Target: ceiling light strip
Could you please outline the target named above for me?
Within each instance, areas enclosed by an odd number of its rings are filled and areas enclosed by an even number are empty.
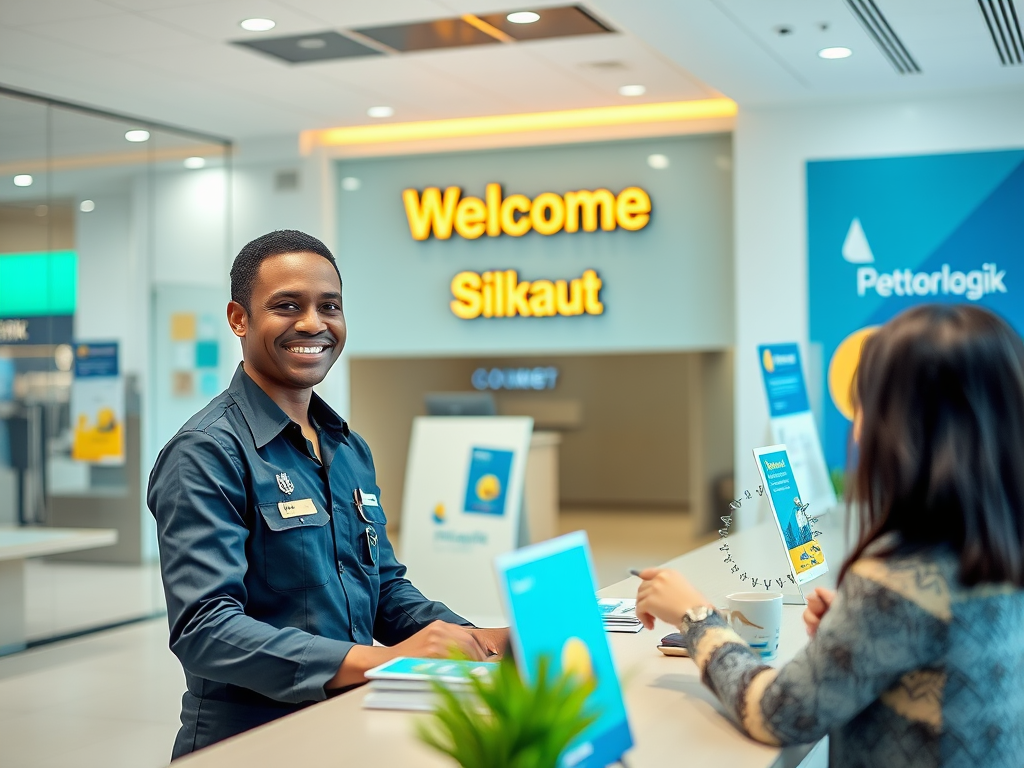
[[[885,57],[899,74],[914,74],[922,72],[920,67],[873,0],[845,0],[848,7]]]
[[[461,17],[463,21],[474,27],[478,30],[503,43],[508,43],[515,42],[513,38],[503,31],[497,28],[475,15],[471,14],[466,14]]]
[[[1024,39],[1015,5],[1014,0],[1006,0],[1007,4],[1012,12],[1013,24],[1016,34],[1016,39],[1020,45],[1021,52],[1018,56],[1018,63],[1024,63]]]
[[[998,0],[998,9],[995,0],[978,0],[979,7],[984,17],[994,45],[1001,62],[1005,66],[1018,65],[1023,63],[1024,43],[1017,13],[1013,0]]]
[[[648,123],[686,121],[733,117],[737,112],[737,103],[725,97],[709,99],[546,112],[449,119],[442,120],[343,127],[331,129],[302,131],[300,142],[304,152],[315,146],[338,146],[386,143],[553,130]]]
[[[1013,43],[1014,52],[1017,63],[1021,63],[1022,59],[1022,47],[1024,47],[1024,42],[1021,38],[1021,31],[1013,0],[1000,0],[1000,9],[1011,40]],[[1012,12],[1012,20],[1010,14],[1007,13],[1007,4]]]
[[[1002,65],[1006,66],[1008,63],[1002,46],[997,35],[984,0],[977,0],[979,7],[984,18],[994,45]]]
[[[1006,58],[1013,64],[1013,59],[1002,23],[999,15],[994,6],[993,0],[989,0],[989,4],[992,17],[996,25],[1002,45],[1002,49],[1006,52]]]

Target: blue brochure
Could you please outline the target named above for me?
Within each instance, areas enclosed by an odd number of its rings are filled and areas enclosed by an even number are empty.
[[[829,571],[825,557],[801,498],[788,453],[784,444],[754,449],[754,454],[776,525],[785,545],[793,578],[799,586]]]
[[[508,484],[514,452],[509,450],[474,447],[471,452],[471,458],[466,490],[464,508],[464,512],[498,515],[504,515]]]
[[[552,660],[552,671],[557,673],[567,669],[592,677],[597,683],[589,703],[600,717],[567,747],[560,759],[560,768],[601,768],[617,761],[633,744],[622,694],[595,594],[595,584],[588,542],[585,532],[575,532],[500,556],[496,560],[499,588],[510,619],[512,643],[521,673],[532,680],[536,674],[539,657],[546,656]]]

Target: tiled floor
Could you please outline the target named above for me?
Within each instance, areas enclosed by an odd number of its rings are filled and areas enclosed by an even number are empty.
[[[179,665],[167,649],[167,620],[156,619],[0,658],[0,767],[5,768],[155,768],[166,765],[178,723],[178,705],[185,685]],[[30,612],[29,623],[33,636],[79,625],[83,620],[112,619],[121,612],[163,605],[156,570],[35,563],[28,578]],[[568,510],[561,513],[560,530],[587,530],[601,587],[623,579],[628,568],[661,563],[709,539],[694,532],[695,524],[684,512],[624,510]]]
[[[582,529],[587,532],[594,558],[599,588],[618,582],[627,577],[629,569],[646,567],[661,564],[702,544],[717,538],[717,532],[703,533],[704,527],[690,515],[681,510],[599,509],[563,509],[560,514],[559,529],[561,533]]]
[[[167,649],[167,621],[159,619],[41,647],[0,659],[0,764],[5,768],[150,768],[166,765],[177,726],[178,703],[185,686],[180,666]]]

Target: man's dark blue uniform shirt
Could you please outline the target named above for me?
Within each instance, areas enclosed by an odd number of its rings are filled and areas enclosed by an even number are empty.
[[[325,688],[354,644],[397,644],[438,619],[459,624],[468,623],[441,604],[427,600],[407,579],[387,537],[383,510],[379,505],[354,503],[357,489],[371,502],[380,495],[369,447],[314,393],[308,412],[319,439],[322,465],[301,430],[239,366],[229,388],[189,421],[160,452],[149,480],[148,505],[156,519],[170,630],[170,648],[183,665],[188,691],[183,698],[182,725],[173,753],[176,757],[326,697]]]

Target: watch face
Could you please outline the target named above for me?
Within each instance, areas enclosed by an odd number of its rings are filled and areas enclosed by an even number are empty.
[[[687,620],[691,622],[706,620],[711,610],[706,606],[702,606],[698,606],[687,611],[684,615]]]

